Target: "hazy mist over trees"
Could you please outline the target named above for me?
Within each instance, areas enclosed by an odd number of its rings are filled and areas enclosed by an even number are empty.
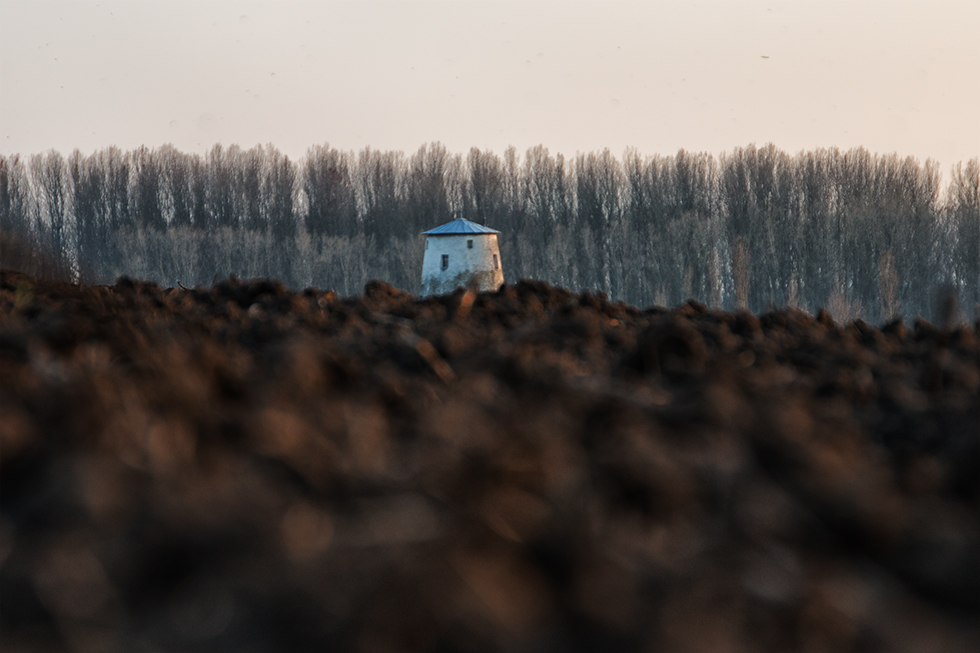
[[[955,292],[968,314],[980,307],[980,164],[976,158],[954,167],[945,188],[936,163],[854,150],[823,149],[790,155],[772,145],[740,148],[719,156],[681,151],[672,156],[646,156],[629,149],[618,159],[607,150],[565,158],[539,146],[519,155],[512,147],[500,155],[475,148],[463,156],[433,142],[412,154],[366,149],[355,153],[317,145],[296,163],[270,146],[247,149],[216,146],[204,156],[182,153],[170,146],[129,151],[110,148],[85,156],[77,152],[0,157],[0,227],[29,247],[28,272],[54,266],[85,283],[110,283],[122,273],[170,286],[208,284],[216,277],[277,277],[293,287],[332,288],[345,295],[360,292],[367,279],[378,278],[415,293],[418,289],[423,247],[420,232],[461,215],[501,231],[500,244],[507,282],[531,276],[575,289],[589,288],[640,306],[678,303],[691,296],[711,306],[765,310],[769,305],[827,306],[836,317],[881,321],[895,314],[931,316],[939,289]]]

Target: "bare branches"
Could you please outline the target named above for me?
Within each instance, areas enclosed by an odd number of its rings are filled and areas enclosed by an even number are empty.
[[[935,162],[852,150],[826,149],[790,155],[772,145],[740,147],[720,157],[681,150],[672,156],[645,156],[628,149],[620,160],[608,151],[583,153],[570,160],[537,145],[522,155],[512,148],[500,154],[474,148],[464,157],[432,142],[409,155],[379,151],[343,152],[326,145],[312,147],[303,159],[294,163],[271,146],[215,147],[205,156],[182,153],[170,146],[124,152],[112,147],[88,156],[75,152],[66,160],[56,152],[30,157],[0,157],[0,227],[20,240],[30,260],[56,262],[71,277],[103,283],[122,273],[173,283],[176,279],[203,284],[226,274],[275,276],[294,287],[313,285],[354,293],[367,278],[381,278],[410,291],[417,289],[422,245],[417,233],[460,214],[502,231],[500,244],[508,263],[508,281],[533,276],[577,288],[593,288],[638,305],[681,302],[691,296],[718,307],[762,310],[772,305],[793,305],[811,311],[833,300],[848,312],[859,304],[871,319],[888,319],[899,310],[931,317],[936,289],[949,288],[966,308],[980,307],[980,163],[975,159],[955,167],[944,193]]]

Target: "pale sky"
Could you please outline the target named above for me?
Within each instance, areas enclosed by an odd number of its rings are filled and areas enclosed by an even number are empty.
[[[451,2],[275,2],[147,0],[59,2],[0,0],[0,154],[90,151],[113,145],[126,149],[171,143],[182,151],[205,152],[216,143],[246,147],[270,143],[295,159],[316,143],[355,151],[365,147],[413,152],[425,142],[438,141],[462,154],[474,146],[501,152],[511,144],[521,152],[537,143],[567,155],[608,148],[618,157],[627,146],[646,154],[673,154],[680,148],[717,154],[741,146],[771,142],[788,152],[832,146],[937,159],[943,167],[980,155],[980,1],[937,2],[881,0],[646,2],[513,2],[466,0]]]

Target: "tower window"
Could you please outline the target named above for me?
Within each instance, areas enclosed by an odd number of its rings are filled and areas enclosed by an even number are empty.
[[[425,246],[426,251],[429,247],[429,242],[430,241],[426,240],[425,245]]]
[[[448,269],[449,265],[449,256],[448,254],[444,254],[443,256],[442,254],[442,270],[444,270]]]
[[[471,239],[469,240],[467,240],[467,248],[469,249],[473,249],[473,240]]]
[[[498,255],[494,254],[496,255],[493,255],[493,268],[494,270],[498,269],[499,266],[498,261]]]

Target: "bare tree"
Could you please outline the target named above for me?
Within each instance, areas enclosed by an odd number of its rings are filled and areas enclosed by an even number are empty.
[[[749,293],[751,277],[751,257],[748,245],[746,239],[741,236],[737,238],[734,249],[733,267],[735,282],[735,292],[737,300],[737,307],[743,310],[747,310],[749,305]]]
[[[899,278],[895,262],[895,258],[890,248],[882,254],[879,260],[879,293],[883,318],[889,319],[898,314],[901,303],[898,297]]]

